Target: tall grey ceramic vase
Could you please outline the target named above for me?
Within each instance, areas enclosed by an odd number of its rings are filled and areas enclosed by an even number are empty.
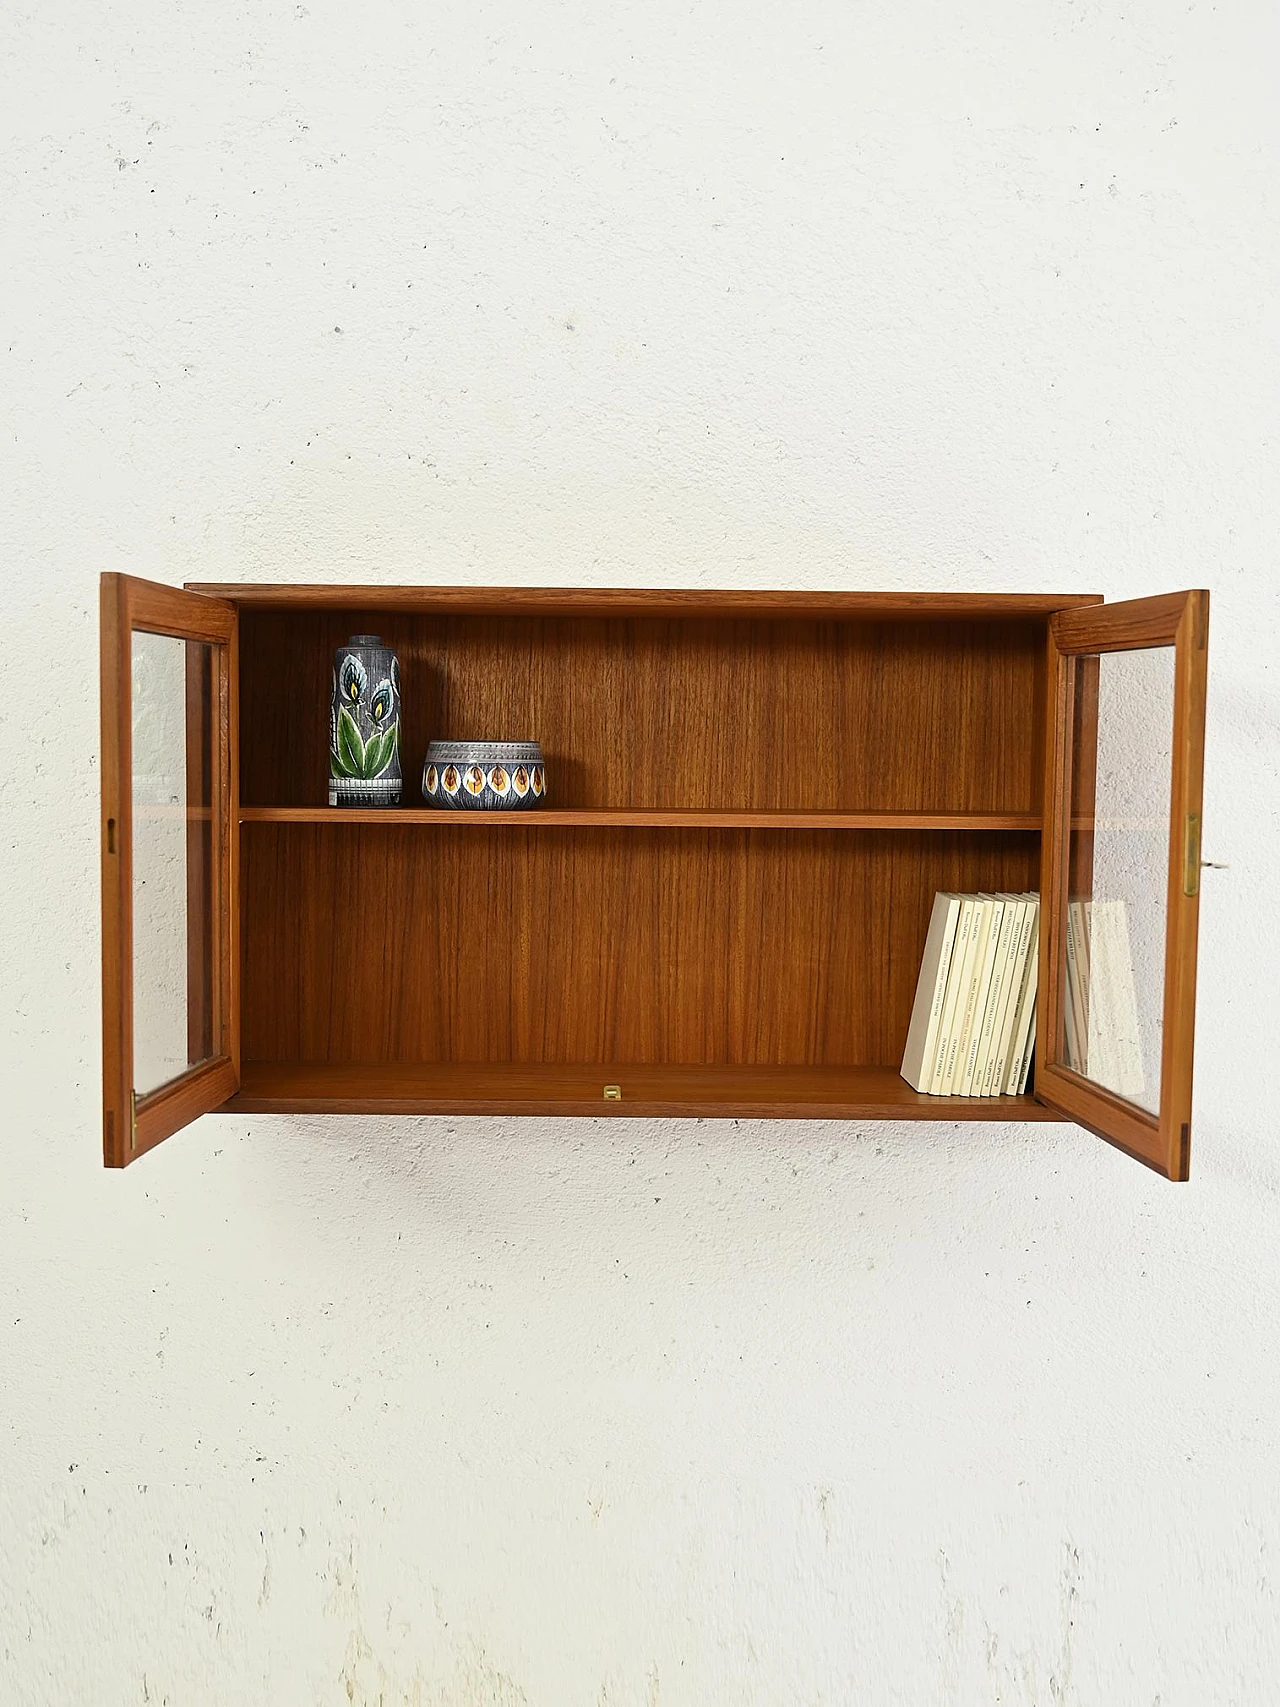
[[[355,635],[335,650],[330,723],[329,806],[368,807],[400,806],[402,796],[402,776],[400,758],[400,672],[396,654],[375,635]]]

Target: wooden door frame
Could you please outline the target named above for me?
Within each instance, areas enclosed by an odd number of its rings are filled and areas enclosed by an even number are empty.
[[[240,1073],[238,974],[237,613],[233,604],[116,573],[105,573],[100,588],[102,983],[103,1043],[103,1146],[106,1166],[122,1167],[200,1114],[220,1105],[238,1089]],[[214,955],[211,980],[215,1051],[210,1059],[135,1101],[133,1084],[132,635],[138,630],[211,645],[215,760],[211,778],[212,855],[210,878]]]
[[[1199,891],[1199,836],[1202,800],[1209,592],[1193,590],[1120,603],[1065,611],[1051,617],[1048,627],[1047,715],[1038,1004],[1040,1017],[1035,1091],[1036,1097],[1174,1181],[1186,1181],[1189,1169]],[[1071,663],[1079,656],[1168,646],[1176,649],[1167,884],[1160,1111],[1156,1116],[1085,1078],[1063,1062],[1062,986],[1071,826],[1075,673]]]

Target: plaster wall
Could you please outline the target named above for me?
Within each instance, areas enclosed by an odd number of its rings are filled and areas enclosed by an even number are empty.
[[[1280,1670],[1280,1160],[1275,1109],[1280,598],[1272,511],[1277,433],[1277,11],[1267,4],[894,3],[350,5],[13,0],[0,14],[0,649],[0,949],[4,994],[0,1199],[0,1691],[8,1703],[685,1707],[963,1703],[1177,1707],[1271,1702]],[[1205,854],[1230,869],[1205,874],[1193,1183],[1174,1189],[1075,1127],[207,1118],[121,1176],[99,1167],[96,575],[105,569],[183,578],[1090,590],[1115,598],[1198,584],[1213,589]]]

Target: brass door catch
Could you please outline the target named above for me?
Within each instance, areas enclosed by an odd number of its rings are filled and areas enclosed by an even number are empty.
[[[1200,878],[1200,868],[1201,822],[1199,813],[1187,813],[1185,826],[1183,890],[1186,895],[1194,896],[1198,893]]]
[[[609,1084],[604,1086],[603,1091],[603,1096],[604,1100],[615,1101],[620,1101],[622,1097],[621,1086],[614,1084]]]

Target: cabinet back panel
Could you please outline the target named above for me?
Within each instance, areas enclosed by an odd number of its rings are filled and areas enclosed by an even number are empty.
[[[246,1059],[345,1063],[452,1062],[821,1065],[890,1065],[900,1059],[935,890],[1028,889],[1038,885],[1039,837],[1033,833],[734,831],[505,828],[500,836],[447,825],[436,827],[246,824],[243,829],[243,1051]]]
[[[377,632],[401,657],[404,805],[418,805],[424,748],[430,738],[538,738],[546,751],[551,804],[567,807],[1028,811],[1040,810],[1045,630],[1043,621],[866,621],[434,617],[386,611],[263,611],[241,612],[241,797],[246,805],[320,805],[327,799],[328,709],[333,648],[353,632]]]

